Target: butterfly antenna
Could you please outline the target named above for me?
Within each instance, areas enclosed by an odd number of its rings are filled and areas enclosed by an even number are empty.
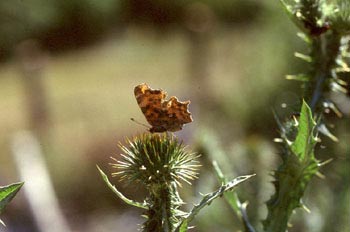
[[[133,118],[131,118],[130,117],[131,121],[135,122],[135,123],[143,126],[149,129],[151,128],[151,127],[138,121]]]

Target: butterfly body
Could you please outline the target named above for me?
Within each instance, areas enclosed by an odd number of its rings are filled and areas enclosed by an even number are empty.
[[[184,124],[189,123],[193,121],[191,114],[188,110],[188,106],[191,101],[180,102],[177,98],[173,96],[168,100],[165,99],[167,95],[166,91],[160,90],[156,90],[152,89],[146,84],[140,84],[135,87],[134,92],[137,102],[146,119],[151,126],[150,131],[152,133],[169,131],[173,132],[181,130]]]

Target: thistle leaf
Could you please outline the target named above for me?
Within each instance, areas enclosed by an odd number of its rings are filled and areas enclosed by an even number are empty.
[[[317,142],[313,134],[314,132],[314,128],[316,127],[316,123],[313,119],[311,110],[308,106],[305,101],[303,101],[299,123],[298,132],[297,136],[295,140],[291,145],[291,150],[294,154],[298,156],[299,160],[303,161],[304,160],[310,158],[307,156],[313,156],[313,154],[311,154],[316,143]]]
[[[295,209],[302,206],[301,199],[310,180],[317,172],[319,167],[319,163],[314,156],[314,149],[317,141],[314,132],[316,128],[316,124],[313,119],[311,109],[304,100],[303,102],[299,122],[297,134],[294,141],[290,144],[285,142],[285,149],[283,158],[283,162],[275,172],[274,175],[275,180],[273,181],[276,191],[275,193],[267,203],[268,211],[268,216],[263,222],[265,232],[286,231],[289,219]]]
[[[5,186],[0,187],[0,213],[4,210],[5,206],[13,199],[19,190],[20,190],[24,183],[22,182],[18,182],[20,183],[16,183]]]
[[[111,184],[106,174],[101,170],[99,166],[97,166],[97,168],[101,175],[104,181],[111,190],[122,200],[126,203],[132,206],[133,206],[144,209],[148,209],[147,205],[142,203],[137,202],[129,199],[122,194],[122,193],[117,190],[115,186]]]
[[[237,215],[241,216],[240,206],[240,202],[236,193],[229,191],[231,192],[226,192],[224,195],[225,198],[228,203]],[[226,178],[222,172],[221,168],[219,166],[215,160],[213,163],[214,170],[220,182],[224,184],[227,184],[227,180]]]
[[[177,227],[176,231],[180,232],[181,231],[185,231],[187,230],[183,230],[185,226],[182,224],[191,222],[194,218],[200,211],[202,209],[206,206],[211,204],[215,199],[222,196],[225,192],[233,190],[236,186],[247,180],[252,177],[256,175],[254,173],[253,175],[249,175],[243,176],[238,177],[224,185],[223,185],[215,191],[211,193],[205,194],[199,204],[195,205],[192,209],[179,224]]]
[[[186,232],[188,228],[188,219],[187,218],[185,219],[181,222],[181,224],[177,230],[175,231],[180,232]]]
[[[246,210],[247,203],[241,203],[236,192],[230,191],[228,191],[224,193],[224,197],[227,202],[234,211],[236,214],[240,219],[244,225],[245,231],[250,232],[255,232],[255,230],[249,221]],[[214,169],[216,173],[217,177],[221,183],[225,184],[227,183],[227,179],[224,175],[221,169],[217,163],[218,162],[214,161],[213,164]]]

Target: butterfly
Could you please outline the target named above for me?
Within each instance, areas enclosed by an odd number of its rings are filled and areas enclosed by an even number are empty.
[[[135,97],[140,108],[149,124],[152,126],[149,130],[151,133],[168,131],[173,132],[181,130],[184,124],[189,123],[193,121],[191,114],[188,110],[188,106],[190,103],[190,101],[181,102],[174,96],[170,97],[170,99],[166,100],[167,93],[160,89],[151,89],[147,84],[143,83],[144,84],[137,85],[134,89]]]

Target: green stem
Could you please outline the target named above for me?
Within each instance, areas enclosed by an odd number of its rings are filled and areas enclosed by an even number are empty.
[[[270,204],[268,215],[266,219],[263,223],[265,232],[282,232],[286,231],[289,219],[293,211],[299,203],[299,200],[302,196],[304,192],[305,188],[301,188],[299,187],[303,177],[303,170],[300,170],[300,167],[293,167],[290,165],[284,167],[286,170],[280,170],[283,176],[283,181],[279,181],[275,183],[278,187],[279,191],[276,191],[275,196],[273,201],[269,200],[268,204]],[[295,159],[296,157],[292,155],[288,156],[289,159]],[[286,161],[287,164],[291,161]]]
[[[340,54],[341,36],[333,32],[330,34],[321,36],[313,39],[313,43],[311,55],[314,60],[311,71],[312,78],[309,85],[306,89],[306,96],[304,96],[305,99],[309,99],[308,102],[313,114],[316,113],[322,112],[322,107],[318,107],[322,102],[324,93],[327,92],[328,85],[327,80],[332,77],[332,69],[334,66],[337,58]]]
[[[143,227],[143,232],[172,232],[174,229],[176,221],[176,217],[175,212],[177,205],[174,200],[175,195],[172,193],[177,190],[175,189],[176,185],[169,186],[165,184],[160,184],[160,186],[154,188],[150,197],[149,200],[150,207],[145,214],[148,218]]]
[[[321,73],[317,79],[317,80],[314,91],[312,95],[311,100],[309,104],[311,109],[313,113],[315,113],[315,109],[319,102],[322,95],[322,92],[323,84],[326,78],[326,75],[323,73]]]

